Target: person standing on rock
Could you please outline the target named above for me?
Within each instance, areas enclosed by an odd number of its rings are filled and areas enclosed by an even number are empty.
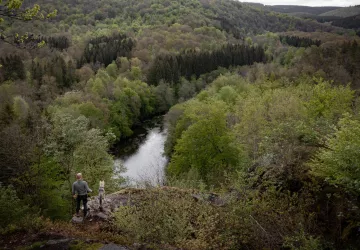
[[[81,201],[83,202],[84,210],[84,217],[86,217],[87,211],[87,194],[92,191],[88,186],[87,182],[82,179],[82,174],[80,173],[79,172],[76,176],[77,181],[74,182],[72,186],[72,193],[74,198],[76,198],[76,215],[79,216],[80,206]]]

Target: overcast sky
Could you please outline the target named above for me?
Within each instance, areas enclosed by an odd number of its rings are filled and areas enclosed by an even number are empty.
[[[261,3],[267,5],[294,5],[315,6],[343,6],[358,5],[360,4],[360,0],[250,0],[246,1],[244,0],[240,0],[243,2],[252,2]]]

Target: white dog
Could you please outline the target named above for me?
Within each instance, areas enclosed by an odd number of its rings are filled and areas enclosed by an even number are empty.
[[[104,185],[105,187],[105,183],[104,181],[100,181],[99,184],[99,194],[100,208],[102,208],[102,201],[105,200],[105,190]]]

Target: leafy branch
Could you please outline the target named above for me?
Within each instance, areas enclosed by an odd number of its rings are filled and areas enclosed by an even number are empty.
[[[25,21],[38,20],[43,20],[52,18],[57,15],[57,9],[49,13],[45,13],[40,12],[40,6],[37,4],[30,8],[22,9],[23,0],[0,0],[0,24],[6,21],[12,21],[17,20],[27,22]],[[45,44],[44,40],[35,44],[33,37],[33,35],[28,35],[28,33],[21,35],[17,33],[13,36],[7,36],[2,32],[0,30],[0,41],[22,48],[36,48],[43,47]]]

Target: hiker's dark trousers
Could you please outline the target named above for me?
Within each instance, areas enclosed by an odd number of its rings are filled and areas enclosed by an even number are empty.
[[[83,201],[84,211],[84,216],[86,216],[87,212],[87,195],[78,195],[76,201],[77,202],[76,207],[76,213],[79,213],[80,209],[80,205],[81,201]]]

